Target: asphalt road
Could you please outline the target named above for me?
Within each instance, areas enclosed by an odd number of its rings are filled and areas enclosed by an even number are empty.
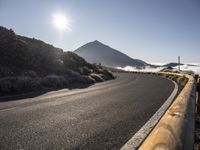
[[[168,80],[157,76],[149,75],[130,74],[119,74],[117,79],[98,84],[82,89],[69,90],[65,89],[48,93],[32,98],[20,100],[16,100],[5,102],[0,102],[0,149],[4,150],[15,149],[37,149],[92,149],[120,149],[145,123],[160,107],[170,95],[174,88],[174,84]]]

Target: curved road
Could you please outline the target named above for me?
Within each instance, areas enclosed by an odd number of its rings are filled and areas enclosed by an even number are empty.
[[[0,102],[0,149],[4,150],[13,149],[79,149],[120,149],[145,123],[160,107],[170,95],[174,88],[174,84],[168,80],[157,76],[149,75],[133,74],[124,73],[118,74],[118,78],[115,80],[99,83],[84,89],[69,90],[65,89],[44,94],[38,97],[20,100],[16,100],[5,102]]]

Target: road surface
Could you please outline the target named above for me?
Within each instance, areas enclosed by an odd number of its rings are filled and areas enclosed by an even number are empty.
[[[0,102],[0,149],[4,150],[15,149],[37,149],[35,150],[44,149],[120,149],[145,123],[159,108],[171,94],[174,88],[174,84],[168,80],[157,76],[147,75],[122,73],[117,75],[117,79],[93,85],[87,88],[71,90],[65,89],[51,92],[32,98],[4,102]]]

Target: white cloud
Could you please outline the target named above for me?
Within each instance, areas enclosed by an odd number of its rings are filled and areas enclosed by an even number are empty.
[[[125,66],[127,67],[122,68],[124,67],[117,67],[117,69],[119,69],[127,71],[135,71],[148,72],[157,72],[163,69],[165,67],[154,67],[156,68],[148,66],[147,66],[144,68],[143,69],[139,69],[135,67],[129,66]]]
[[[163,67],[154,67],[146,66],[145,68],[141,69],[139,69],[135,67],[129,66],[125,66],[127,67],[117,67],[117,69],[125,70],[126,71],[134,71],[149,72],[157,72],[165,68]],[[180,66],[180,69],[184,71],[193,71],[195,73],[200,75],[200,64],[195,63],[191,63],[189,64],[185,64]],[[174,69],[178,69],[178,65],[177,67],[173,67]],[[162,63],[156,63],[157,65]]]
[[[190,63],[190,65],[186,64],[180,66],[180,69],[184,71],[193,71],[195,73],[200,75],[200,64],[194,63]],[[176,69],[178,69],[178,65],[177,67],[173,67]],[[196,66],[191,66],[191,65],[195,65]]]

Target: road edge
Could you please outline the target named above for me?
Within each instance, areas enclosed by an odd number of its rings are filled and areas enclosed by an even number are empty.
[[[169,79],[166,79],[173,82],[175,86],[173,91],[166,101],[164,103],[156,112],[137,132],[134,135],[121,149],[122,150],[135,150],[142,144],[145,139],[150,133],[155,126],[156,125],[167,110],[169,108],[177,94],[178,90],[178,86],[177,83]]]

